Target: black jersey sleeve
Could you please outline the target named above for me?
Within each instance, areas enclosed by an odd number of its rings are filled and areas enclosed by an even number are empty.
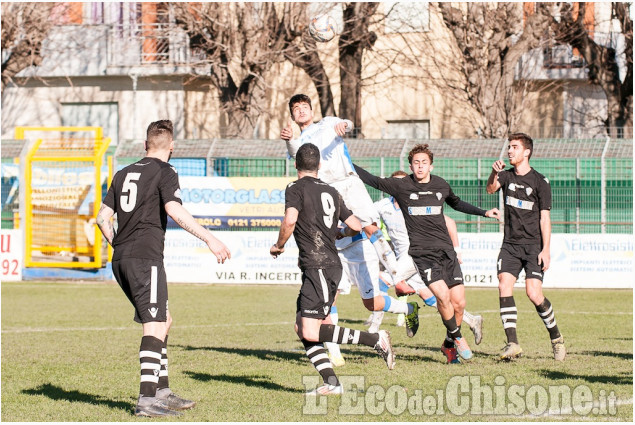
[[[449,190],[449,194],[446,199],[446,203],[451,207],[457,211],[468,214],[481,216],[485,216],[486,211],[479,208],[471,204],[461,200],[452,190],[450,186]]]
[[[115,191],[116,181],[118,177],[118,174],[115,174],[105,197],[103,201],[103,204],[109,207],[114,211],[116,212],[116,206]]]
[[[303,201],[303,192],[300,187],[298,181],[289,184],[285,190],[285,210],[291,207],[295,208],[298,212],[302,211]]]
[[[363,183],[389,194],[394,195],[395,189],[396,187],[393,180],[400,180],[393,178],[381,178],[374,175],[370,173],[364,169],[353,163],[355,170],[359,176]]]
[[[162,202],[165,204],[171,201],[175,201],[182,205],[182,202],[180,192],[180,188],[177,171],[173,167],[169,166],[170,167],[164,167],[160,170],[162,174],[159,183],[159,190]]]
[[[550,184],[547,178],[541,175],[540,174],[539,183],[537,186],[537,195],[539,199],[539,210],[551,210],[552,204],[552,193]]]

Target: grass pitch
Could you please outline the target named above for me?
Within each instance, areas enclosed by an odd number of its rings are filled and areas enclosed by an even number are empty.
[[[177,419],[183,421],[541,421],[633,421],[633,290],[546,290],[569,351],[565,363],[554,362],[547,331],[520,287],[515,295],[519,313],[518,335],[525,356],[508,364],[496,360],[505,339],[498,311],[497,290],[467,288],[468,310],[485,316],[483,344],[475,346],[469,329],[462,329],[476,355],[470,363],[448,366],[439,350],[445,332],[437,313],[427,307],[420,310],[421,327],[414,339],[407,338],[404,329],[395,326],[395,315],[386,314],[383,327],[391,332],[398,365],[390,372],[374,351],[362,346],[342,346],[347,365],[336,369],[336,374],[357,384],[346,396],[306,399],[304,380],[317,383],[317,373],[309,362],[293,330],[297,286],[237,286],[170,285],[170,308],[174,318],[168,349],[171,387],[181,395],[198,401],[198,406]],[[116,284],[42,283],[2,283],[2,421],[145,421],[132,415],[138,391],[140,326],[132,321],[133,309]],[[356,291],[338,300],[341,324],[361,330],[367,314]],[[550,395],[558,389],[570,393],[556,399]],[[488,411],[487,399],[494,400],[495,411]]]

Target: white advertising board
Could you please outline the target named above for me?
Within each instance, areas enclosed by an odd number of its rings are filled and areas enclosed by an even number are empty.
[[[285,246],[285,252],[274,260],[269,254],[269,248],[277,241],[278,231],[244,231],[216,232],[215,235],[227,245],[231,252],[231,259],[222,264],[218,264],[217,260],[204,243],[185,231],[176,229],[166,231],[165,249],[164,254],[168,282],[207,283],[271,284],[300,284],[301,274],[297,264],[298,249],[292,236]]]
[[[275,284],[299,284],[301,275],[297,265],[298,249],[292,237],[287,244],[285,253],[274,260],[269,254],[269,248],[277,239],[278,231],[249,231],[215,232],[217,236],[230,248],[233,257],[224,264],[218,264],[206,245],[183,230],[168,230],[166,234],[165,255],[166,271],[169,282]],[[545,275],[544,286],[554,288],[632,288],[635,275],[633,264],[633,235],[605,235],[591,234],[585,235],[553,234],[551,248],[551,265]],[[471,234],[460,234],[463,261],[462,268],[466,286],[498,287],[496,263],[503,234],[493,233]],[[520,273],[519,286],[524,284],[524,273]]]
[[[633,250],[633,235],[619,234],[553,234],[551,242],[551,265],[545,274],[544,287],[559,288],[633,288],[635,277]],[[460,241],[462,249],[464,282],[468,286],[498,286],[496,265],[503,234],[481,233],[483,234],[460,234]],[[524,282],[524,271],[518,280],[521,286]]]
[[[0,259],[1,281],[18,281],[22,280],[23,254],[22,229],[2,229],[0,235],[1,258]]]

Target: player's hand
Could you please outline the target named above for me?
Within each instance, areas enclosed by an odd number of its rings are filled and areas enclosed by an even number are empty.
[[[550,264],[550,255],[549,251],[544,250],[539,253],[538,258],[538,265],[542,264],[542,270],[545,271],[549,268]]]
[[[462,257],[462,253],[458,251],[457,250],[456,254],[459,264],[463,264]]]
[[[498,173],[504,170],[505,166],[506,166],[503,160],[498,160],[493,163],[492,168],[494,172]]]
[[[494,208],[487,211],[486,210],[485,216],[488,217],[497,219],[499,222],[501,219],[500,210],[499,212],[498,208]]]
[[[347,127],[347,123],[343,121],[340,122],[334,126],[334,129],[337,135],[340,136],[344,136],[344,135],[346,132]]]
[[[208,247],[212,253],[216,256],[218,263],[224,263],[226,260],[231,258],[231,254],[230,251],[224,243],[212,236],[207,242]]]
[[[274,244],[270,249],[270,253],[274,259],[276,258],[284,252],[284,247],[281,248],[276,245],[278,244]]]
[[[281,132],[281,139],[287,141],[291,140],[293,137],[293,133],[292,122],[291,118],[289,118],[287,124],[287,126],[282,129]]]

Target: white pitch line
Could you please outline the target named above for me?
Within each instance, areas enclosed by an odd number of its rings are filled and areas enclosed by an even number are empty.
[[[1,330],[3,334],[24,333],[64,332],[85,331],[111,331],[122,330],[120,331],[131,330],[138,331],[140,327],[71,327],[67,328],[27,328],[5,329]],[[228,323],[226,324],[198,325],[179,325],[173,329],[199,328],[232,327],[238,325],[235,323]],[[288,325],[292,325],[296,322],[274,322],[264,323],[244,323],[239,326],[267,326]]]

